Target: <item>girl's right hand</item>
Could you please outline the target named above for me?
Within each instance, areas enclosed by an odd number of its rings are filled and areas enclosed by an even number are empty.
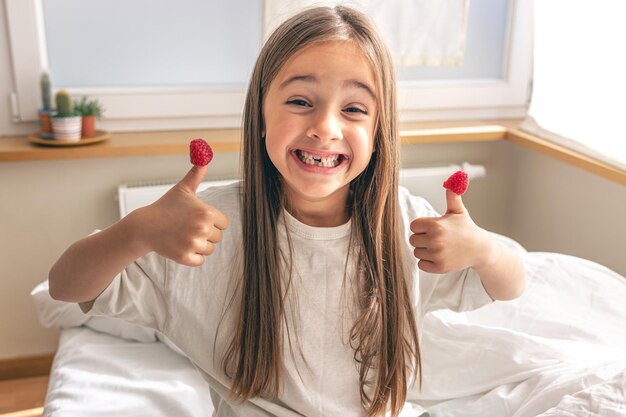
[[[207,166],[193,166],[184,178],[153,204],[136,210],[128,215],[133,217],[137,237],[147,252],[153,251],[178,263],[189,266],[198,266],[204,264],[204,257],[213,253],[216,244],[222,240],[222,233],[229,225],[229,220],[222,212],[200,200],[195,194],[207,171]]]

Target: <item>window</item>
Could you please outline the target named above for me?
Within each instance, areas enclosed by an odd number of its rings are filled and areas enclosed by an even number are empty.
[[[209,2],[196,0],[186,0],[174,3],[163,0],[93,0],[87,8],[81,0],[6,0],[15,82],[16,120],[29,121],[36,120],[36,110],[40,105],[39,78],[44,68],[50,68],[54,88],[67,88],[74,96],[86,95],[100,99],[106,109],[104,124],[110,130],[229,127],[239,127],[248,77],[262,41],[262,1]],[[531,65],[530,2],[519,0],[471,0],[469,13],[466,58],[463,66],[451,68],[398,68],[400,113],[402,121],[445,119],[523,117],[526,111]],[[92,49],[80,49],[80,45],[95,45]]]
[[[626,171],[626,136],[623,130],[624,105],[623,100],[626,93],[626,56],[623,44],[626,34],[623,18],[626,13],[626,2],[611,0],[571,2],[566,0],[554,0],[536,4],[535,32],[537,41],[534,60],[535,68],[533,95],[528,118],[522,125],[522,129],[587,155]],[[554,27],[554,22],[558,22],[558,31]]]

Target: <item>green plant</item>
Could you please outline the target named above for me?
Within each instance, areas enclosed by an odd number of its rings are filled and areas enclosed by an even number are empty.
[[[76,116],[77,114],[74,110],[74,103],[68,92],[65,90],[59,90],[57,93],[55,98],[56,104],[57,117],[67,117]]]
[[[77,112],[84,116],[94,116],[99,119],[104,111],[104,109],[101,104],[97,99],[89,100],[85,97],[82,97],[80,101],[76,104],[75,108]]]
[[[40,82],[41,95],[43,107],[43,111],[52,111],[51,102],[51,85],[50,78],[47,72],[44,72],[41,77]]]

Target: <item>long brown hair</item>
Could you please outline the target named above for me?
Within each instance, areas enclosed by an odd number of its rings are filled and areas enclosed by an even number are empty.
[[[277,228],[278,220],[285,205],[280,175],[270,160],[265,148],[263,116],[263,100],[271,83],[287,60],[302,48],[318,42],[337,41],[352,41],[358,45],[369,60],[376,76],[379,108],[372,158],[363,173],[351,183],[352,199],[350,205],[352,224],[353,263],[358,266],[356,300],[357,311],[355,323],[350,331],[350,341],[359,370],[361,400],[367,416],[382,415],[389,406],[394,416],[398,415],[405,401],[409,380],[418,376],[421,385],[421,363],[416,321],[407,284],[408,274],[402,255],[404,250],[398,206],[398,191],[399,149],[396,110],[396,90],[393,66],[387,50],[372,23],[362,14],[350,8],[338,6],[308,9],[289,19],[277,28],[265,43],[255,64],[245,103],[243,126],[242,172],[243,176],[242,204],[243,276],[240,289],[241,300],[236,329],[224,359],[224,370],[232,380],[231,392],[234,398],[244,400],[258,396],[276,396],[280,386],[280,371],[283,358],[282,331],[285,320],[285,289],[281,283],[281,265]]]

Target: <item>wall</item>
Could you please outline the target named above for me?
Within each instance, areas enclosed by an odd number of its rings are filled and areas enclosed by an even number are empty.
[[[514,188],[512,204],[513,212],[511,236],[523,243],[529,250],[538,251],[559,252],[592,260],[602,264],[626,277],[626,254],[624,240],[626,236],[626,187],[551,158],[516,146],[512,155],[514,163]]]

